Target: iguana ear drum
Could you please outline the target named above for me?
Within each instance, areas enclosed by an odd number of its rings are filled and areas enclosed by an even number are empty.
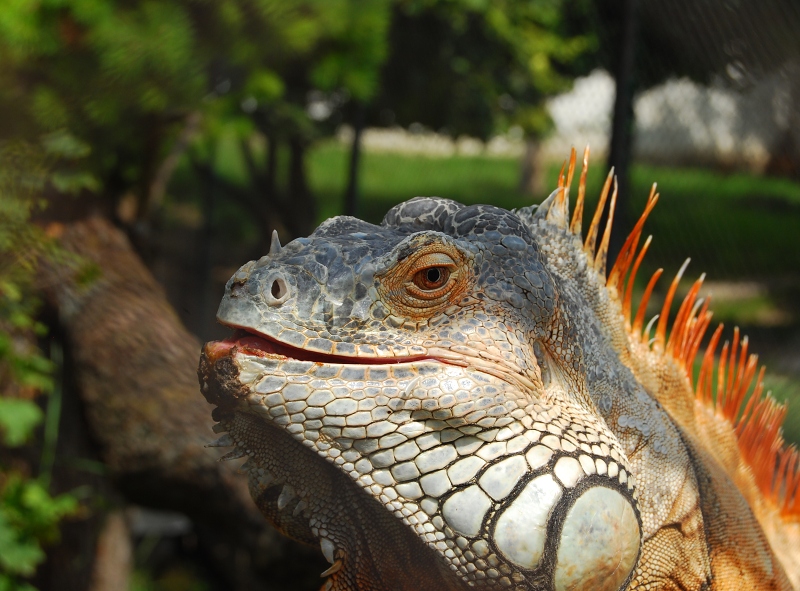
[[[502,556],[515,565],[527,571],[547,572],[556,591],[587,589],[599,591],[616,591],[626,582],[637,561],[640,545],[640,527],[631,502],[617,490],[601,485],[589,486],[575,491],[549,474],[544,474],[528,482],[517,497],[499,513],[494,525],[493,541]]]
[[[615,490],[600,486],[595,486],[585,491],[575,502],[567,513],[561,532],[554,574],[554,586],[557,591],[577,589],[593,589],[597,591],[615,591],[621,587],[636,564],[640,545],[640,531],[638,522],[630,502]]]

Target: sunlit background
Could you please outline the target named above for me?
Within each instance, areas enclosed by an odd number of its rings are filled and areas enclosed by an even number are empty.
[[[5,436],[0,463],[0,589],[112,589],[95,570],[103,558],[99,524],[110,507],[125,511],[131,542],[119,584],[132,590],[315,589],[316,574],[301,581],[274,570],[296,547],[267,542],[263,564],[212,555],[203,532],[180,512],[165,513],[139,507],[109,484],[101,453],[63,443],[64,424],[83,413],[80,389],[69,385],[71,331],[57,320],[70,312],[41,294],[42,285],[59,281],[48,269],[82,262],[49,241],[79,220],[95,215],[120,229],[162,287],[182,323],[202,341],[227,334],[213,321],[224,283],[241,264],[267,253],[273,229],[283,242],[308,234],[322,219],[345,213],[378,223],[389,207],[412,196],[429,195],[512,208],[539,202],[552,190],[571,147],[590,145],[589,212],[610,165],[620,178],[616,247],[638,217],[654,181],[662,198],[645,228],[655,239],[639,276],[642,285],[659,266],[666,270],[652,301],[659,304],[675,271],[691,256],[683,293],[701,273],[727,340],[738,325],[768,367],[767,384],[777,399],[790,401],[785,437],[800,442],[800,37],[800,5],[794,0],[368,0],[7,0],[0,9],[0,386],[0,425]],[[88,265],[77,281],[89,289],[103,270]],[[80,543],[58,531],[83,523]],[[61,469],[91,476],[52,479]]]

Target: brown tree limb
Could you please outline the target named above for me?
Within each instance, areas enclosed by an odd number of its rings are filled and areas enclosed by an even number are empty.
[[[133,251],[123,233],[101,217],[67,225],[51,224],[49,232],[57,237],[63,249],[82,258],[88,265],[44,264],[41,272],[41,292],[56,311],[68,347],[74,378],[93,439],[114,483],[129,501],[151,507],[183,512],[216,542],[221,562],[246,553],[245,568],[222,567],[236,589],[303,589],[300,579],[293,579],[287,586],[263,584],[275,575],[253,570],[256,563],[266,567],[267,573],[279,559],[285,571],[285,555],[291,545],[268,527],[254,506],[236,462],[217,462],[224,449],[204,447],[214,439],[210,409],[199,393],[196,371],[201,343],[182,326],[158,284]],[[307,570],[308,553],[300,555],[299,569]]]

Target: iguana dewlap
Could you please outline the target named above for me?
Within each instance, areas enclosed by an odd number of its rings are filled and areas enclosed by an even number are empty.
[[[651,341],[651,326],[641,329],[652,280],[632,321],[631,286],[648,242],[638,251],[642,225],[657,197],[653,196],[607,279],[605,263],[610,227],[597,247],[598,213],[584,242],[580,239],[586,157],[574,214],[569,218],[568,199],[575,153],[566,180],[544,204],[512,212],[486,205],[466,206],[441,198],[416,198],[392,208],[379,227],[347,216],[326,221],[308,238],[297,239],[242,267],[229,282],[217,318],[238,331],[228,340],[206,344],[200,368],[202,390],[224,435],[218,444],[236,446],[230,457],[246,457],[251,493],[262,512],[285,534],[319,546],[330,563],[324,588],[339,590],[552,589],[556,590],[679,589],[788,589],[800,587],[800,470],[796,451],[783,445],[779,429],[782,408],[758,391],[744,404],[757,367],[744,342],[724,345],[716,373],[714,356],[721,333],[714,333],[695,388],[689,372],[710,319],[707,302],[697,301],[699,281],[685,299],[668,332],[667,317],[678,279],[673,284]],[[598,211],[602,210],[611,183],[609,175]]]

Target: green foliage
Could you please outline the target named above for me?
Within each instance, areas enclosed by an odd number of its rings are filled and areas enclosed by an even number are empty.
[[[30,195],[44,186],[44,177],[37,154],[25,145],[0,150],[0,161],[4,162],[0,170],[0,383],[12,382],[26,388],[48,391],[52,385],[50,376],[51,364],[36,350],[30,347],[25,335],[43,333],[44,327],[34,320],[38,303],[31,293],[31,287],[39,257],[52,250],[42,231],[28,222],[32,211],[41,207],[42,203]],[[26,399],[0,407],[5,410],[5,418],[0,420],[0,424],[6,425],[20,419],[32,426],[37,422],[33,408],[26,411],[23,403],[34,404]],[[27,435],[21,424],[15,424],[13,437],[6,428],[6,438],[19,443]]]
[[[309,230],[315,204],[307,193],[303,162],[306,148],[364,107],[375,124],[376,114],[394,112],[400,124],[418,123],[483,137],[516,125],[539,137],[551,127],[543,99],[567,87],[577,60],[593,47],[593,36],[571,32],[567,15],[574,7],[584,12],[582,0],[301,0],[290,2],[283,0],[134,0],[122,3],[99,0],[12,0],[0,16],[0,138],[42,139],[51,156],[60,160],[49,181],[57,194],[94,193],[129,205],[124,222],[145,221],[159,209],[177,156],[186,152],[200,191],[220,176],[215,154],[232,133],[240,148],[240,166],[249,172],[238,187],[218,182],[216,192],[248,209],[255,219],[297,233]],[[269,147],[259,153],[250,149],[256,139]],[[274,167],[277,151],[291,152]]]
[[[0,484],[0,589],[31,589],[32,587],[19,579],[34,574],[36,567],[46,558],[42,549],[42,544],[55,541],[59,538],[58,523],[65,517],[75,512],[78,506],[75,497],[71,495],[62,495],[53,497],[39,481],[25,478],[18,474],[11,473]]]
[[[133,206],[124,221],[146,220],[160,207],[177,153],[190,150],[196,174],[214,174],[213,157],[221,131],[236,130],[237,140],[246,144],[256,132],[277,144],[291,143],[302,150],[318,137],[331,133],[349,99],[368,101],[377,93],[381,68],[386,56],[391,0],[217,0],[209,3],[192,0],[134,0],[124,3],[101,0],[14,0],[3,7],[0,23],[0,139],[44,140],[70,163],[55,170],[49,182],[58,194],[93,192],[116,201],[124,197]],[[330,98],[332,116],[323,121],[309,115],[309,98],[315,92]],[[252,173],[247,189],[262,200],[275,178]],[[301,153],[294,156],[295,177],[287,191],[303,192]],[[301,207],[299,211],[269,214],[276,218],[297,216],[314,207]],[[288,194],[280,198],[286,205],[299,201]],[[75,150],[91,147],[76,163]],[[280,200],[266,195],[271,204]]]
[[[579,59],[596,46],[596,40],[590,32],[573,33],[566,18],[574,11],[583,11],[583,6],[570,0],[533,0],[487,2],[472,0],[405,0],[397,3],[391,36],[391,53],[383,75],[382,92],[377,102],[381,111],[394,113],[396,122],[402,125],[419,122],[434,129],[445,129],[453,135],[466,134],[485,138],[517,124],[529,135],[540,137],[550,129],[551,123],[544,106],[544,99],[570,87],[572,76],[585,72],[588,65]]]
[[[389,2],[384,0],[373,0],[357,3],[340,1],[338,7],[330,7],[329,33],[335,40],[332,49],[322,56],[311,70],[311,80],[320,90],[330,91],[342,88],[357,100],[368,101],[376,94],[379,81],[379,70],[385,59],[387,51],[387,35],[390,17]]]
[[[0,398],[0,429],[3,433],[3,444],[9,447],[15,447],[23,444],[30,435],[33,430],[43,420],[43,414],[40,408],[33,402],[29,400],[7,398]]]
[[[92,0],[50,0],[41,3],[16,2],[4,7],[0,25],[0,69],[0,107],[6,115],[0,127],[0,139],[43,140],[51,157],[64,159],[70,163],[65,170],[54,170],[51,182],[58,192],[71,194],[102,189],[99,179],[116,178],[121,185],[135,185],[150,165],[142,151],[151,150],[159,157],[158,139],[164,120],[196,105],[205,93],[206,80],[194,53],[195,29],[185,5],[168,2],[144,1],[133,6]],[[146,122],[152,118],[156,138],[148,138]]]
[[[265,69],[251,73],[244,87],[244,92],[260,103],[270,103],[274,102],[282,97],[285,91],[285,86],[282,78],[270,70]]]
[[[57,253],[40,229],[30,223],[30,216],[43,205],[38,196],[47,184],[48,176],[46,162],[49,154],[85,155],[84,149],[69,136],[50,137],[44,147],[38,149],[25,144],[7,145],[0,151],[0,389],[0,435],[3,447],[12,448],[26,443],[44,417],[35,397],[53,389],[52,373],[53,365],[34,345],[35,338],[44,333],[44,327],[34,319],[39,305],[32,292],[40,257],[53,256]],[[77,499],[71,495],[51,496],[47,489],[47,475],[37,479],[7,469],[0,463],[0,591],[28,591],[34,588],[23,580],[32,575],[45,557],[42,545],[57,539],[59,521],[77,509]]]

